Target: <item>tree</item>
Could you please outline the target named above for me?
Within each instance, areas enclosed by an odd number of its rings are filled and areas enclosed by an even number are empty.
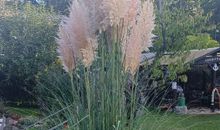
[[[68,14],[69,12],[69,5],[72,0],[44,0],[47,7],[51,7],[54,8],[55,11],[61,14]]]
[[[218,0],[212,0],[206,1],[208,0],[203,0],[202,2],[202,6],[204,9],[205,13],[208,13],[212,15],[210,19],[210,22],[216,24],[220,23],[220,1]]]
[[[170,51],[181,50],[185,45],[185,41],[188,35],[192,35],[194,34],[201,33],[203,29],[207,19],[208,18],[204,15],[203,10],[200,5],[201,5],[201,1],[199,0],[189,0],[185,1],[179,0],[157,0],[157,9],[156,11],[157,17],[156,21],[157,25],[155,31],[155,35],[157,35],[159,39],[155,42],[154,46],[156,50],[166,51]]]
[[[185,74],[183,73],[190,69],[190,65],[183,62],[186,58],[185,56],[189,50],[194,49],[199,49],[216,46],[216,41],[212,40],[207,34],[202,34],[205,32],[208,15],[204,13],[202,6],[202,0],[155,0],[156,8],[156,27],[154,33],[158,38],[154,42],[152,50],[153,51],[157,52],[156,60],[154,62],[155,68],[153,74],[154,77],[159,78],[156,76],[160,75],[158,76],[167,82],[162,82],[160,86],[162,86],[168,82],[173,80],[177,80],[180,78],[185,81],[187,79]],[[163,55],[170,55],[170,59],[179,59],[174,63],[170,63],[166,67],[161,69],[161,62],[165,56]],[[163,70],[170,73],[166,75]],[[202,37],[202,40],[198,39]],[[207,44],[206,42],[210,42]]]
[[[187,36],[186,44],[189,49],[200,49],[209,48],[218,47],[219,45],[219,43],[217,41],[213,40],[211,36],[208,34],[200,34],[196,35],[191,35]]]
[[[219,32],[220,28],[220,1],[218,0],[212,0],[206,1],[208,0],[203,0],[202,6],[204,9],[205,13],[211,15],[211,16],[208,22],[209,28],[209,30],[207,32],[216,40],[220,41],[220,30]]]
[[[46,10],[42,7],[35,7],[30,4],[25,4],[21,10],[14,10],[13,15],[5,16],[0,20],[0,42],[1,52],[2,56],[0,56],[1,65],[0,70],[4,74],[6,78],[3,80],[0,79],[0,88],[1,92],[0,96],[6,98],[7,100],[11,100],[15,101],[20,100],[27,100],[31,99],[29,94],[25,90],[33,92],[33,90],[36,84],[36,75],[41,71],[45,69],[55,61],[56,57],[56,49],[55,38],[56,34],[57,26],[59,20],[56,15],[52,12]]]
[[[8,0],[7,2],[12,4],[17,3],[19,3],[21,5],[25,4],[30,3],[33,5],[38,6],[42,6],[42,5],[50,9],[53,8],[56,13],[61,14],[67,15],[69,13],[68,8],[69,10],[69,4],[70,4],[72,0]]]

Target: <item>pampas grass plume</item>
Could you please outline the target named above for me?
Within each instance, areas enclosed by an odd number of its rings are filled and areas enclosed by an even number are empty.
[[[94,34],[94,30],[90,22],[90,18],[85,6],[83,2],[79,2],[76,0],[72,3],[70,10],[70,13],[69,17],[65,17],[62,22],[58,33],[59,40],[58,41],[58,51],[60,56],[59,56],[63,64],[65,70],[68,72],[72,71],[75,68],[76,64],[74,61],[82,60],[85,66],[88,67],[90,66],[94,58],[94,49],[97,43],[96,42],[96,38]],[[65,54],[68,53],[70,54]]]
[[[139,17],[138,15],[136,21],[136,22],[132,27],[131,32],[126,39],[125,43],[123,43],[124,49],[124,62],[125,70],[129,71],[131,74],[135,74],[139,67],[141,56],[142,51],[147,48],[151,46],[151,42],[152,32],[154,28],[154,18],[155,20],[154,13],[153,2],[150,0],[146,0],[140,7]]]
[[[95,57],[95,51],[97,47],[97,38],[99,34],[96,33],[103,31],[117,33],[114,29],[119,27],[119,37],[117,42],[121,43],[123,56],[124,57],[123,62],[125,69],[133,74],[137,71],[140,62],[141,52],[146,48],[150,46],[152,33],[151,33],[154,28],[154,14],[153,1],[149,0],[141,1],[143,0],[85,0],[77,1],[79,0],[74,0],[72,4],[70,9],[70,13],[69,17],[65,17],[60,27],[58,35],[58,51],[64,67],[67,72],[71,71],[75,68],[76,62],[79,58],[83,62],[86,67],[89,67],[92,63]],[[115,34],[109,33],[108,42],[115,42]]]

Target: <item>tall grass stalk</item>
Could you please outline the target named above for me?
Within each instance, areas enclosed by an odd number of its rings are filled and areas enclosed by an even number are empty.
[[[120,45],[115,42],[112,45],[112,49],[110,50],[108,45],[104,44],[106,41],[105,33],[103,33],[99,40],[100,40],[100,45],[98,48],[97,58],[90,68],[86,68],[83,64],[79,64],[74,72],[70,75],[66,73],[57,73],[53,76],[50,74],[51,79],[41,84],[44,91],[47,90],[46,100],[48,104],[46,104],[49,112],[52,114],[56,111],[66,108],[65,110],[51,119],[48,124],[48,129],[56,126],[60,129],[64,128],[58,124],[67,121],[70,130],[122,130],[147,129],[151,130],[156,129],[165,129],[164,125],[174,117],[165,114],[161,114],[161,112],[156,110],[150,111],[152,106],[153,106],[159,95],[152,96],[150,90],[146,97],[153,97],[147,100],[151,101],[145,106],[138,101],[139,97],[137,87],[145,84],[141,84],[137,81],[138,77],[132,76],[124,71],[123,65],[121,61],[121,54]],[[141,108],[144,112],[141,116],[136,114]],[[179,124],[178,122],[170,124],[174,127]],[[149,89],[158,89],[148,85]],[[172,128],[166,126],[167,130]],[[128,95],[125,95],[127,91]]]
[[[74,0],[71,7],[69,16],[64,19],[60,26],[57,39],[59,56],[66,71],[69,75],[67,81],[70,86],[60,86],[62,87],[71,88],[67,91],[62,92],[62,97],[59,96],[60,90],[58,93],[52,94],[58,102],[56,105],[61,109],[71,104],[74,106],[63,115],[63,118],[68,121],[69,126],[76,126],[75,129],[96,130],[129,129],[133,129],[135,115],[137,108],[137,83],[135,75],[138,69],[142,50],[150,45],[151,33],[154,27],[153,4],[151,0],[141,1],[143,0],[134,0],[130,1],[124,0],[95,0],[93,5],[91,0],[81,0],[83,1]],[[94,22],[93,18],[96,18],[101,21],[101,24]],[[66,97],[64,92],[68,93]],[[88,118],[82,119],[87,116],[88,114]]]
[[[52,113],[60,109],[65,108],[70,105],[73,106],[68,108],[61,114],[57,114],[57,118],[53,118],[54,122],[50,126],[57,125],[61,123],[67,119],[70,129],[85,130],[110,130],[115,129],[120,130],[125,129],[132,129],[132,125],[134,115],[135,107],[136,96],[135,92],[131,92],[136,89],[129,90],[129,96],[133,97],[126,97],[125,94],[128,84],[128,79],[132,80],[128,74],[124,69],[122,61],[122,54],[120,45],[117,40],[114,40],[110,50],[108,45],[106,44],[107,40],[106,33],[102,33],[99,38],[99,46],[97,50],[97,58],[89,68],[79,63],[73,73],[69,73],[67,74],[63,73],[53,76],[52,81],[44,81],[49,84],[41,83],[41,88],[45,90],[45,88],[49,87],[47,93],[47,109]],[[126,98],[128,101],[128,98],[133,100],[126,103]],[[134,86],[133,81],[128,85]],[[132,117],[129,121],[128,117]],[[129,108],[132,111],[128,111]]]

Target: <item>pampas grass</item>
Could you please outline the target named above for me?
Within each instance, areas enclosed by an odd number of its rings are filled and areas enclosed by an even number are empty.
[[[134,125],[135,114],[137,107],[137,90],[135,89],[136,83],[134,76],[138,69],[142,50],[149,46],[150,36],[154,26],[153,3],[149,0],[142,2],[142,0],[74,0],[71,5],[69,17],[65,17],[60,25],[57,39],[59,56],[63,64],[65,70],[69,73],[70,79],[70,89],[72,102],[64,103],[67,104],[71,104],[75,107],[69,111],[73,116],[71,119],[68,115],[67,118],[72,126],[76,126],[76,129],[105,130],[117,129],[120,130],[127,128],[132,129]],[[78,65],[79,63],[83,63],[84,67]],[[81,124],[77,122],[84,119]],[[68,101],[68,98],[63,102]],[[125,90],[127,95],[125,97]]]
[[[67,31],[66,33],[62,27],[60,27],[59,37],[63,37],[59,39],[57,39],[58,44],[59,42],[59,46],[58,53],[63,56],[59,56],[59,57],[63,63],[64,69],[67,72],[71,72],[75,67],[75,59],[74,54],[70,40],[69,35],[68,37]]]
[[[90,24],[89,13],[84,9],[86,9],[83,3],[74,0],[70,9],[70,13],[69,17],[64,18],[62,23],[61,23],[58,35],[58,39],[57,41],[59,46],[58,48],[59,56],[63,64],[64,68],[67,72],[71,72],[75,68],[76,62],[72,62],[81,59],[86,67],[90,66],[94,58],[94,54],[95,46],[97,45],[96,41],[97,41],[93,31],[91,23]],[[70,54],[65,54],[67,53],[72,53]]]
[[[125,69],[133,74],[136,72],[139,66],[141,52],[145,49],[150,46],[150,42],[152,34],[151,33],[154,27],[154,22],[153,3],[151,0],[147,0],[143,2],[139,0],[93,0],[95,1],[88,0],[80,1],[74,0],[70,9],[70,13],[69,17],[64,18],[58,33],[59,39],[58,41],[59,47],[58,51],[64,67],[67,72],[74,69],[75,62],[79,59],[82,60],[85,66],[88,67],[91,65],[94,60],[95,56],[95,51],[97,48],[97,38],[100,34],[100,32],[104,31],[109,32],[107,41],[114,42],[121,44],[123,54],[124,58],[124,65]],[[67,52],[73,53],[72,56],[67,56]]]
[[[128,13],[129,5],[129,1],[127,0],[103,0],[102,5],[102,10],[104,11],[106,18],[105,16],[104,22],[109,22],[107,23],[111,25],[109,26],[119,25],[121,20],[125,18],[127,11]]]
[[[127,36],[125,43],[123,43],[125,56],[124,63],[125,68],[126,70],[131,72],[131,74],[135,74],[139,66],[140,62],[141,54],[143,50],[150,46],[151,46],[151,40],[152,32],[154,28],[154,21],[153,4],[150,0],[148,0],[144,2],[140,9],[139,16],[137,16],[136,21],[136,23],[132,25],[132,27],[130,35]]]

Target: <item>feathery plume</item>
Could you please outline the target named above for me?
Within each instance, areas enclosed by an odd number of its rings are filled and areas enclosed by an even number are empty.
[[[72,62],[73,60],[72,58],[69,58],[72,56],[67,56],[65,53],[69,52],[71,54],[67,54],[69,55],[73,55],[74,58],[74,61],[81,59],[86,67],[89,67],[94,58],[94,49],[97,45],[96,40],[96,36],[95,36],[93,31],[95,31],[90,27],[92,26],[90,22],[88,11],[85,11],[86,7],[85,7],[83,2],[79,2],[75,0],[72,4],[70,11],[70,15],[63,20],[64,22],[61,24],[58,35],[59,39],[58,42],[59,46],[58,48],[60,56],[59,56],[63,63],[64,67],[67,72],[69,72],[73,70],[76,63],[77,62]],[[70,66],[70,63],[72,63],[75,65]],[[66,50],[68,50],[67,52],[61,53]]]
[[[58,34],[59,38],[58,42],[59,46],[59,51],[60,57],[63,62],[65,70],[69,72],[69,71],[74,69],[76,60],[81,59],[85,66],[90,66],[95,57],[94,51],[97,47],[97,37],[99,34],[100,30],[105,31],[109,34],[108,39],[108,43],[115,39],[115,31],[119,31],[117,38],[122,45],[122,50],[124,59],[123,63],[126,70],[134,74],[139,66],[140,58],[142,50],[150,46],[150,42],[154,25],[153,1],[147,0],[141,4],[143,2],[140,0],[84,0],[80,1],[74,0],[72,4],[69,17],[66,17],[60,27],[59,33]],[[118,30],[114,30],[116,26]],[[71,54],[64,54],[67,52]]]
[[[110,49],[111,49],[111,43],[113,42],[117,42],[122,44],[123,47],[124,45],[120,42],[124,41],[132,25],[135,23],[137,14],[138,14],[138,5],[140,2],[140,0],[103,0],[101,6],[102,4],[101,9],[102,9],[104,13],[104,17],[102,23],[106,23],[101,25],[103,25],[103,30],[108,33],[106,34],[109,36],[108,39],[108,43],[107,43]]]
[[[143,46],[141,44],[141,36],[139,31],[138,33],[139,29],[137,28],[137,24],[136,27],[133,28],[131,33],[129,37],[128,38],[128,42],[126,43],[124,48],[122,48],[123,53],[124,59],[123,63],[126,71],[128,71],[132,74],[136,74],[135,73],[139,65],[140,61],[140,56],[142,49]]]
[[[104,0],[85,0],[81,2],[85,3],[84,4],[86,8],[85,7],[85,11],[89,12],[89,16],[90,22],[92,26],[91,27],[93,31],[94,34],[98,34],[96,33],[99,32],[105,27],[103,26],[106,26],[104,22],[103,21],[103,20],[105,16],[103,10],[101,9],[102,1]]]
[[[136,24],[133,25],[131,31],[131,32],[127,37],[123,44],[124,47],[122,48],[124,53],[124,65],[126,70],[133,74],[137,71],[138,67],[139,67],[141,54],[143,50],[144,49],[150,46],[151,46],[151,40],[152,32],[154,28],[154,18],[155,20],[154,13],[153,2],[150,0],[146,0],[141,7],[139,14],[139,15],[136,20]]]
[[[138,5],[140,5],[140,2],[137,0],[129,0],[129,2],[128,7],[129,7],[127,11],[127,13],[124,19],[125,24],[128,26],[129,26],[129,24],[133,25],[135,21],[136,17],[138,13]]]
[[[105,20],[104,18],[103,23],[106,23],[110,25],[111,26],[115,25],[119,25],[121,20],[125,17],[127,12],[128,12],[129,6],[129,1],[127,0],[103,0],[101,8],[103,11],[105,15]]]
[[[57,40],[58,46],[58,50],[57,50],[60,56],[59,57],[61,60],[63,64],[64,70],[67,72],[71,72],[75,67],[75,59],[74,54],[71,43],[69,37],[69,35],[64,31],[63,27],[60,26],[59,28],[59,32],[58,34],[60,38],[58,39]]]
[[[152,42],[150,41],[153,39],[151,39],[153,35],[152,32],[155,26],[154,20],[155,20],[154,12],[154,8],[153,3],[151,0],[148,0],[144,2],[142,10],[140,14],[139,20],[140,22],[139,27],[141,31],[139,31],[143,33],[142,39],[143,47],[144,47],[146,48],[142,48],[145,49],[151,46]]]

